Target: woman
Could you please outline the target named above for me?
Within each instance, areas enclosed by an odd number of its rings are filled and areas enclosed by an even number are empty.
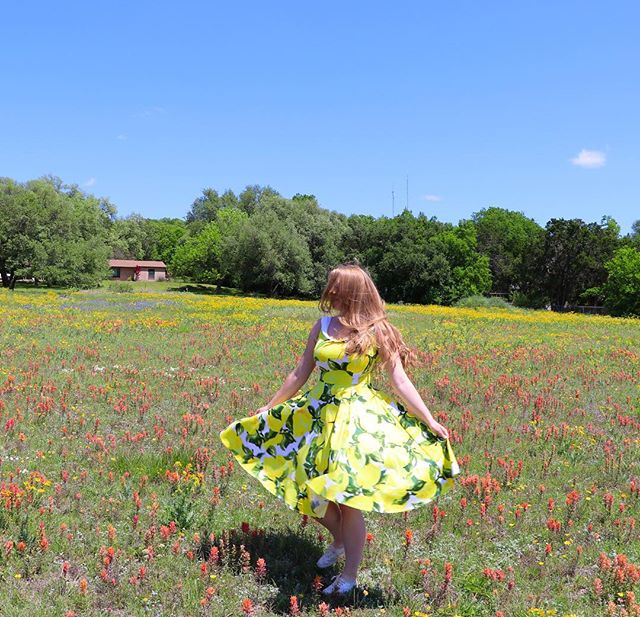
[[[253,415],[235,421],[220,433],[221,441],[233,454],[242,467],[291,508],[313,517],[333,534],[333,542],[317,562],[318,567],[329,567],[344,555],[345,564],[342,572],[322,591],[326,594],[350,592],[355,586],[366,535],[363,511],[403,512],[428,503],[451,488],[459,467],[450,443],[448,430],[434,419],[404,371],[404,364],[412,363],[416,355],[405,344],[398,330],[388,322],[383,301],[369,274],[358,264],[342,264],[331,271],[319,304],[322,312],[337,311],[339,315],[322,317],[312,326],[302,358],[269,402]],[[370,384],[372,371],[379,362],[388,372],[394,389],[404,405]],[[316,366],[320,369],[320,379],[314,387],[296,395]]]

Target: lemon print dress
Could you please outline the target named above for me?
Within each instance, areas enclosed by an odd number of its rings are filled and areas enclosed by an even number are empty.
[[[390,513],[414,509],[449,491],[460,471],[449,440],[437,436],[399,402],[370,384],[371,373],[379,358],[378,349],[374,347],[365,354],[345,356],[346,342],[332,338],[327,333],[330,316],[321,318],[321,328],[314,350],[316,365],[320,370],[320,378],[316,385],[288,400],[260,413],[234,421],[220,433],[221,440],[245,471],[259,480],[267,490],[281,499],[292,509],[311,516],[323,517],[330,500],[366,511]]]

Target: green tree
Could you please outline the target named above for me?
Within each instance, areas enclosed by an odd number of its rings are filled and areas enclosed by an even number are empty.
[[[369,248],[364,250],[366,257],[365,263],[372,273],[382,295],[389,301],[450,304],[463,296],[487,292],[490,288],[491,278],[487,258],[476,251],[477,241],[474,224],[465,221],[457,227],[439,222],[422,214],[416,217],[408,210],[392,218],[381,217],[377,220],[370,235]]]
[[[327,274],[331,268],[344,259],[344,252],[341,247],[342,240],[348,228],[345,216],[320,207],[314,195],[304,195],[296,194],[291,200],[278,196],[272,195],[267,198],[263,197],[263,209],[273,210],[283,220],[287,220],[295,227],[297,235],[305,242],[312,261],[312,267],[311,280],[314,292],[319,295],[326,281]]]
[[[144,258],[153,260],[158,259],[163,261],[167,264],[171,263],[176,250],[181,240],[187,233],[187,227],[184,220],[173,218],[164,218],[159,220],[151,219],[147,220],[148,227],[149,249]]]
[[[431,242],[437,249],[437,254],[444,256],[451,270],[451,275],[448,281],[442,283],[441,297],[444,304],[450,304],[465,296],[486,294],[491,288],[491,275],[488,256],[477,253],[477,239],[475,225],[469,221],[462,221],[459,225],[446,230],[434,237]]]
[[[615,221],[609,217],[603,217],[601,223],[586,223],[580,219],[551,219],[547,224],[545,229],[544,248],[540,255],[537,267],[532,268],[532,277],[536,280],[538,290],[553,304],[562,306],[576,303],[582,293],[591,288],[600,287],[607,280],[607,273],[603,263],[611,259],[619,243],[619,227]]]
[[[146,259],[150,259],[153,239],[151,233],[151,227],[146,219],[141,214],[133,213],[128,216],[115,220],[110,230],[110,235],[111,257],[117,259],[134,259],[139,260]]]
[[[221,260],[222,246],[220,230],[215,222],[210,222],[196,235],[187,237],[175,250],[170,266],[171,275],[189,278],[197,282],[214,284],[218,283],[221,276]]]
[[[21,277],[32,277],[49,285],[89,287],[96,285],[108,274],[108,259],[110,252],[108,240],[109,229],[115,218],[115,208],[107,201],[84,193],[75,185],[66,185],[57,177],[48,176],[21,184],[7,178],[0,179],[0,274],[3,286],[13,288],[17,279]]]
[[[216,218],[216,223],[220,232],[220,271],[221,277],[220,282],[233,287],[239,286],[240,280],[239,261],[240,263],[239,244],[238,240],[242,227],[248,222],[249,218],[247,214],[238,208],[225,208],[218,211]]]
[[[278,197],[279,193],[269,186],[262,186],[255,184],[257,185],[247,185],[238,198],[238,207],[243,211],[250,216],[259,211],[263,205],[265,200],[274,197]]]
[[[296,294],[309,297],[314,292],[313,277],[313,265],[307,244],[290,219],[282,219],[274,209],[263,208],[248,218],[239,230],[237,254],[238,258],[238,275],[241,287],[244,291],[257,291],[279,296]]]
[[[630,246],[639,250],[640,250],[640,220],[633,221],[631,232],[625,235],[621,240],[621,245],[626,246]]]
[[[613,315],[640,315],[640,251],[632,247],[626,246],[617,250],[612,259],[605,263],[605,268],[608,274],[607,280],[602,287],[602,294],[604,298],[605,305]]]
[[[202,195],[194,200],[189,211],[186,216],[186,221],[189,226],[193,228],[194,233],[201,231],[204,225],[215,220],[219,210],[229,207],[236,209],[239,205],[238,197],[230,190],[226,190],[221,196],[215,189],[207,188],[202,191]]]
[[[481,210],[473,214],[471,219],[476,227],[478,252],[488,257],[493,284],[492,290],[497,292],[508,293],[515,289],[523,289],[526,278],[526,269],[528,262],[528,256],[538,251],[544,240],[544,229],[533,220],[521,213],[493,206]]]

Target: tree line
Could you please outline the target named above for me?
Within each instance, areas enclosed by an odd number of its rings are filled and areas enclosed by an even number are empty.
[[[632,232],[623,236],[615,219],[604,215],[599,223],[578,219],[551,218],[544,227],[522,213],[497,207],[483,208],[454,225],[406,210],[394,217],[359,214],[347,215],[321,207],[314,195],[297,194],[288,199],[269,186],[249,185],[239,194],[207,188],[191,204],[185,218],[148,219],[138,214],[120,218],[114,205],[51,176],[22,183],[0,177],[0,274],[3,286],[13,288],[17,279],[27,277],[51,286],[96,287],[109,277],[108,258],[164,260],[171,276],[275,296],[318,297],[329,270],[339,262],[357,260],[370,271],[384,298],[390,302],[452,304],[465,296],[501,293],[516,305],[532,307],[602,304],[614,315],[640,314],[640,219],[633,224]]]

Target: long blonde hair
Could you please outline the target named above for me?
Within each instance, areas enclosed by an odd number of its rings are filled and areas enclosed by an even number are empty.
[[[320,297],[319,307],[322,312],[330,313],[332,309],[340,310],[341,314],[339,321],[350,331],[347,339],[346,354],[363,354],[376,344],[385,363],[398,353],[404,366],[415,363],[417,353],[406,345],[399,331],[388,320],[385,310],[385,305],[369,273],[357,263],[342,263],[329,272],[327,283]]]

